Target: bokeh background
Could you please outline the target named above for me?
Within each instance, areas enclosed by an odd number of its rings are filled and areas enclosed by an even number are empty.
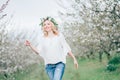
[[[36,47],[39,43],[37,40],[38,37],[41,37],[42,33],[40,23],[40,19],[49,16],[55,18],[55,19],[59,25],[59,31],[63,33],[64,34],[67,41],[72,49],[73,54],[75,55],[77,59],[79,64],[79,68],[75,69],[72,59],[68,56],[67,55],[67,60],[65,73],[63,77],[63,80],[119,80],[120,78],[120,0],[0,0],[0,80],[49,80],[44,69],[45,66],[42,58],[34,53],[32,50],[24,45],[25,40],[30,40],[31,43]]]

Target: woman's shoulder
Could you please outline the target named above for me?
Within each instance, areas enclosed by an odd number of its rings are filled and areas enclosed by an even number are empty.
[[[60,36],[63,36],[63,33],[61,32],[60,31],[58,35]]]
[[[61,32],[59,32],[59,36],[62,37],[64,37],[64,34]]]
[[[43,35],[39,35],[38,34],[37,39],[39,42],[43,42],[44,38],[43,39]]]

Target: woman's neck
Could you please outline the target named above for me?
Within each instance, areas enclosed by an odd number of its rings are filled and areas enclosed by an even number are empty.
[[[54,37],[55,36],[53,32],[54,31],[49,31],[48,34],[47,38],[48,37]]]

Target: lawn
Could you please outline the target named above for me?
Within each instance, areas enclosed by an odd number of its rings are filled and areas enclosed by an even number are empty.
[[[63,80],[120,80],[120,72],[119,68],[117,71],[112,72],[106,71],[106,65],[107,63],[105,59],[103,62],[99,62],[98,60],[91,60],[85,59],[87,60],[78,59],[79,63],[79,68],[77,69],[74,68],[73,62],[69,57],[67,60],[66,68],[63,78]],[[44,64],[43,63],[41,64],[35,64],[27,68],[25,68],[27,69],[23,71],[19,71],[9,76],[7,77],[9,78],[4,79],[6,78],[2,79],[4,78],[0,75],[0,79],[1,78],[0,80],[13,80],[13,79],[16,80],[49,80],[45,72],[44,68]]]

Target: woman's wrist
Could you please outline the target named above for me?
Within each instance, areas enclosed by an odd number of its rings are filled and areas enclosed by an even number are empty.
[[[78,60],[74,59],[74,63],[78,62],[76,61]]]

